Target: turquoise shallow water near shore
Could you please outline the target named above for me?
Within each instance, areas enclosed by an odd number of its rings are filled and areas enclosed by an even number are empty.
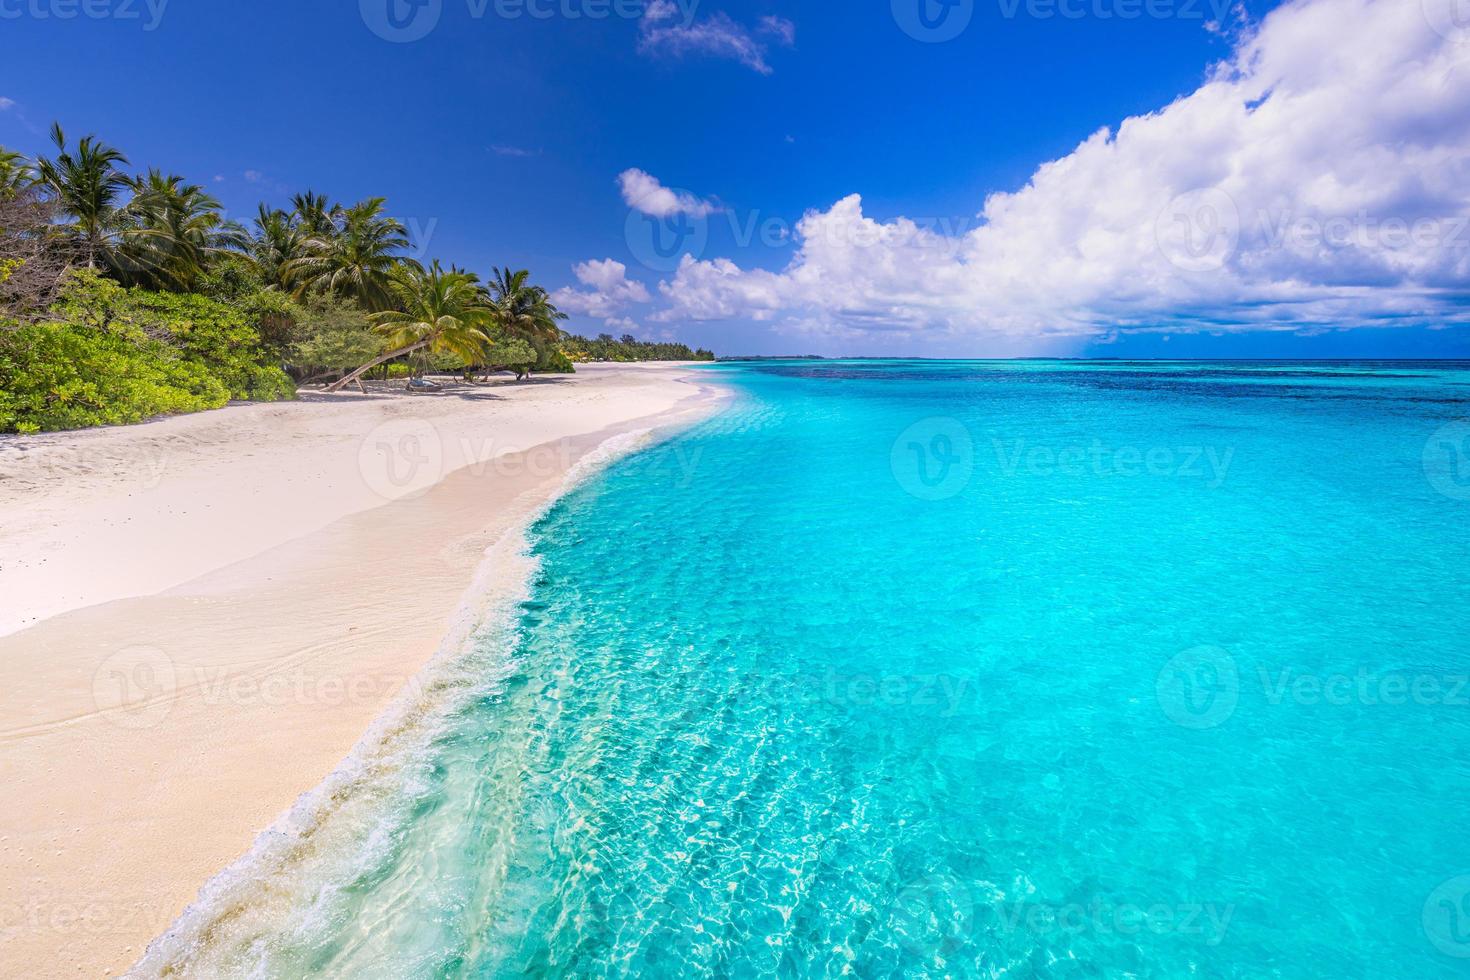
[[[1470,423],[1470,365],[1395,363],[780,362],[709,369],[738,395],[721,415],[612,467],[563,499],[534,527],[535,580],[509,634],[484,635],[429,736],[384,776],[380,798],[320,836],[336,840],[283,870],[288,910],[216,928],[183,959],[270,976],[514,976],[1449,977],[1470,974],[1470,690]]]

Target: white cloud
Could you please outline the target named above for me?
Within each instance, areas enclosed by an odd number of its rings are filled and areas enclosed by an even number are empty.
[[[1091,135],[1066,157],[1041,165],[1021,190],[988,196],[978,216],[882,221],[866,216],[856,193],[800,219],[797,255],[779,272],[742,268],[728,259],[684,260],[672,279],[659,287],[667,305],[654,318],[665,321],[731,318],[770,320],[789,328],[868,336],[894,330],[917,336],[987,338],[997,347],[1104,336],[1115,330],[1310,329],[1470,320],[1462,300],[1470,275],[1470,35],[1455,28],[1448,1],[1295,0],[1247,28],[1230,59],[1214,67],[1201,87],[1164,108]]]
[[[541,150],[532,150],[512,145],[495,145],[491,147],[492,152],[500,156],[524,158],[534,157],[540,155]]]
[[[256,170],[247,170],[242,174],[245,180],[251,183],[258,183],[264,179],[264,174]]]
[[[631,168],[618,175],[618,181],[624,201],[628,206],[651,216],[664,218],[683,213],[695,217],[704,217],[720,209],[712,202],[698,198],[686,192],[676,191],[663,186],[657,178],[637,168]]]
[[[677,57],[699,54],[735,60],[763,75],[771,75],[772,69],[766,60],[767,44],[756,35],[763,35],[784,46],[791,46],[795,39],[795,26],[791,21],[775,16],[762,16],[754,33],[722,12],[717,12],[701,20],[694,19],[692,6],[686,13],[671,0],[651,0],[640,21],[639,51],[647,55],[664,53]]]
[[[760,18],[758,30],[762,33],[771,35],[780,43],[786,46],[792,46],[795,42],[795,25],[792,21],[773,15],[767,15]]]
[[[15,106],[15,100],[5,97],[0,97],[0,111],[7,111]]]
[[[647,287],[640,281],[627,279],[625,264],[609,259],[585,262],[573,267],[574,274],[580,283],[591,288],[586,290],[564,287],[552,293],[551,300],[559,308],[567,312],[584,314],[593,317],[606,318],[611,326],[619,313],[629,304],[650,302],[651,297]]]

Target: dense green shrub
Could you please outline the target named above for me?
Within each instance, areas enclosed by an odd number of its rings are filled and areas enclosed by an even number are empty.
[[[92,272],[75,272],[51,312],[53,321],[75,324],[118,335],[136,342],[155,339],[179,351],[186,360],[198,362],[224,383],[232,398],[258,400],[277,400],[291,397],[295,387],[278,367],[266,366],[270,356],[263,348],[258,332],[238,309],[201,295],[159,292],[125,288]]]
[[[162,414],[196,411],[224,406],[231,396],[227,387],[201,364],[184,359],[178,352],[157,341],[136,342],[120,335],[74,324],[51,323],[30,325],[0,332],[0,431],[37,432],[105,424],[135,423]]]
[[[300,367],[302,377],[346,372],[370,361],[383,351],[383,340],[370,326],[366,315],[356,304],[331,297],[320,297],[311,300],[298,312],[294,341],[288,353],[291,363]]]
[[[219,259],[199,276],[197,292],[209,298],[232,304],[266,290],[266,284],[253,261],[243,256],[233,256]]]
[[[575,373],[575,365],[565,352],[559,346],[551,346],[539,352],[539,357],[533,369],[535,373],[557,373],[568,374]]]
[[[160,414],[193,411],[221,406],[231,399],[278,400],[294,397],[295,386],[264,349],[257,331],[238,309],[201,295],[164,293],[125,288],[88,270],[73,273],[43,324],[0,330],[0,430],[26,432],[139,421]]]

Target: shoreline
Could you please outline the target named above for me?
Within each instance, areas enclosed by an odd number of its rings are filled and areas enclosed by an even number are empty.
[[[720,391],[683,367],[591,370],[583,383],[560,386],[555,398],[576,402],[584,430],[511,450],[508,437],[492,440],[500,452],[450,468],[375,508],[349,513],[321,527],[162,590],[61,612],[0,640],[0,674],[7,704],[0,753],[16,794],[11,830],[0,844],[0,878],[5,887],[1,972],[36,976],[121,973],[205,895],[202,891],[291,823],[334,778],[382,739],[402,705],[420,697],[425,672],[463,648],[497,603],[515,603],[526,564],[512,555],[531,523],[578,481],[640,445],[636,433],[691,424],[716,409]],[[503,437],[496,406],[473,405],[463,410],[482,433]],[[389,422],[413,424],[425,401],[406,397],[371,404],[409,410]]]

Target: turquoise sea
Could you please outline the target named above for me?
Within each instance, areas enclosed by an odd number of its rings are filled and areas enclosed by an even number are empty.
[[[150,956],[200,975],[403,977],[1156,977],[1425,978],[1470,976],[1470,379],[1470,363],[792,361],[712,366],[705,376],[736,392],[717,416],[618,462],[569,493],[533,527],[527,599],[435,682],[438,711],[396,737],[394,761],[369,766],[303,838],[280,834],[268,878],[220,884]]]

